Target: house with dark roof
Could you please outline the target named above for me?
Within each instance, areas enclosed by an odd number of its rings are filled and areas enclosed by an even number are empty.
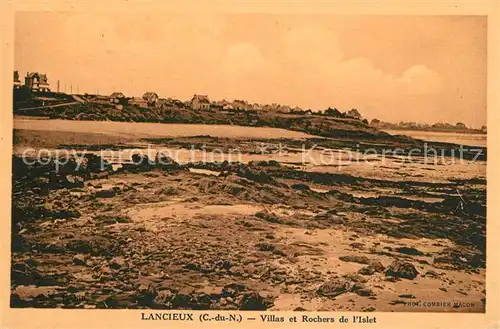
[[[174,100],[170,98],[166,99],[164,98],[159,98],[155,103],[155,107],[157,108],[161,108],[171,106],[175,105],[174,104]]]
[[[197,110],[201,109],[202,110],[207,110],[209,109],[211,104],[209,99],[207,95],[194,95],[191,101],[191,108]]]
[[[154,92],[147,92],[143,94],[143,99],[147,102],[148,106],[152,106],[151,107],[155,106],[155,105],[159,98],[158,94],[157,94]]]
[[[148,101],[141,97],[133,97],[128,99],[128,104],[130,105],[134,105],[138,107],[147,108],[148,106]]]
[[[46,92],[50,91],[48,80],[46,74],[41,74],[37,72],[27,72],[27,74],[25,78],[25,85],[33,91],[37,92],[38,91],[42,92]]]
[[[241,100],[234,100],[232,104],[232,105],[234,109],[245,110],[249,110],[251,109],[251,105],[246,102],[247,101]]]
[[[110,102],[116,104],[123,104],[121,105],[127,104],[127,99],[123,93],[119,92],[113,92],[109,97]]]

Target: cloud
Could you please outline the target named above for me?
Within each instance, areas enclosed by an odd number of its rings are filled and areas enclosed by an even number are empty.
[[[442,90],[443,85],[442,80],[438,74],[430,69],[423,65],[414,65],[404,71],[399,80],[400,82],[404,84],[410,94],[415,94],[437,93]]]
[[[365,114],[372,115],[383,112],[388,119],[411,100],[421,103],[414,106],[425,106],[430,98],[420,97],[428,95],[432,96],[442,91],[442,80],[439,74],[423,65],[411,65],[399,75],[390,74],[375,66],[369,58],[363,57],[347,58],[340,47],[338,37],[333,30],[329,30],[312,25],[308,25],[291,29],[284,38],[284,50],[281,57],[272,64],[280,74],[263,77],[264,80],[271,80],[267,86],[272,86],[278,101],[287,100],[290,104],[319,109],[334,106],[341,109],[358,108],[366,110]]]

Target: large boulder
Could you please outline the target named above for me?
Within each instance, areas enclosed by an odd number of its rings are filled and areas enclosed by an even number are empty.
[[[256,170],[248,167],[246,168],[238,168],[237,171],[237,175],[241,177],[247,178],[247,179],[262,183],[273,183],[274,179],[268,174],[264,171],[262,170]]]
[[[344,280],[337,279],[333,279],[333,280],[327,282],[323,284],[318,288],[316,293],[320,296],[329,297],[335,297],[339,295],[350,291],[352,287],[353,286],[351,282]]]
[[[161,151],[160,151],[156,153],[155,160],[155,164],[156,166],[164,169],[173,170],[178,170],[181,168],[180,164],[163,152]]]
[[[134,165],[144,167],[151,165],[152,163],[147,155],[135,154],[134,154],[131,156],[131,160]]]
[[[115,189],[102,189],[104,190],[99,190],[95,192],[95,196],[98,198],[111,198],[115,196],[116,194],[116,193]]]
[[[340,256],[339,259],[340,260],[344,262],[353,262],[363,264],[369,264],[371,263],[371,259],[366,256],[358,255],[349,255],[345,256]]]
[[[404,262],[397,260],[395,260],[387,269],[385,273],[385,275],[391,277],[402,278],[412,280],[416,278],[419,273],[418,272],[415,267],[415,266],[408,262]]]
[[[118,270],[127,267],[127,265],[124,258],[122,257],[114,257],[109,263],[109,267],[113,269]]]
[[[309,191],[310,189],[310,187],[309,186],[305,184],[302,184],[298,183],[300,184],[295,184],[291,185],[291,188],[297,190],[305,191]]]
[[[101,157],[97,155],[89,153],[90,154],[85,154],[83,158],[83,163],[81,164],[82,170],[89,172],[94,172],[92,173],[103,171],[107,171],[111,170],[111,166],[112,165],[107,162]]]
[[[272,302],[262,297],[258,292],[252,291],[253,292],[248,292],[241,294],[236,300],[236,304],[238,304],[240,310],[244,310],[263,311],[267,310],[268,307],[272,306]]]

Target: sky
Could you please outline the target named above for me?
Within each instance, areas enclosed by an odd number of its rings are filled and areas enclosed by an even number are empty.
[[[361,16],[246,14],[180,14],[156,12],[145,13],[17,12],[15,24],[15,67],[22,77],[29,71],[46,72],[53,91],[60,80],[60,91],[75,92],[109,94],[118,90],[129,96],[139,96],[148,91],[155,91],[162,97],[172,97],[187,100],[194,94],[207,94],[211,100],[243,99],[253,103],[276,103],[316,110],[335,107],[342,111],[357,107],[365,118],[396,122],[403,121],[464,123],[468,126],[479,127],[486,124],[487,20],[485,16]]]

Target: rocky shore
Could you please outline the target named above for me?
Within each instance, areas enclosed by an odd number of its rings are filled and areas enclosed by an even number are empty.
[[[486,192],[484,180],[476,179],[435,182],[423,180],[405,181],[370,179],[346,173],[313,172],[276,161],[194,163],[182,164],[164,159],[136,158],[116,171],[100,157],[87,153],[80,164],[74,159],[61,166],[55,159],[42,164],[28,165],[16,155],[13,159],[11,307],[18,307],[284,310],[409,311],[406,301],[444,299],[454,302],[446,309],[412,308],[410,311],[442,311],[483,312],[485,303],[485,266]],[[379,196],[359,196],[362,191],[379,191]],[[427,201],[438,194],[440,201]]]

